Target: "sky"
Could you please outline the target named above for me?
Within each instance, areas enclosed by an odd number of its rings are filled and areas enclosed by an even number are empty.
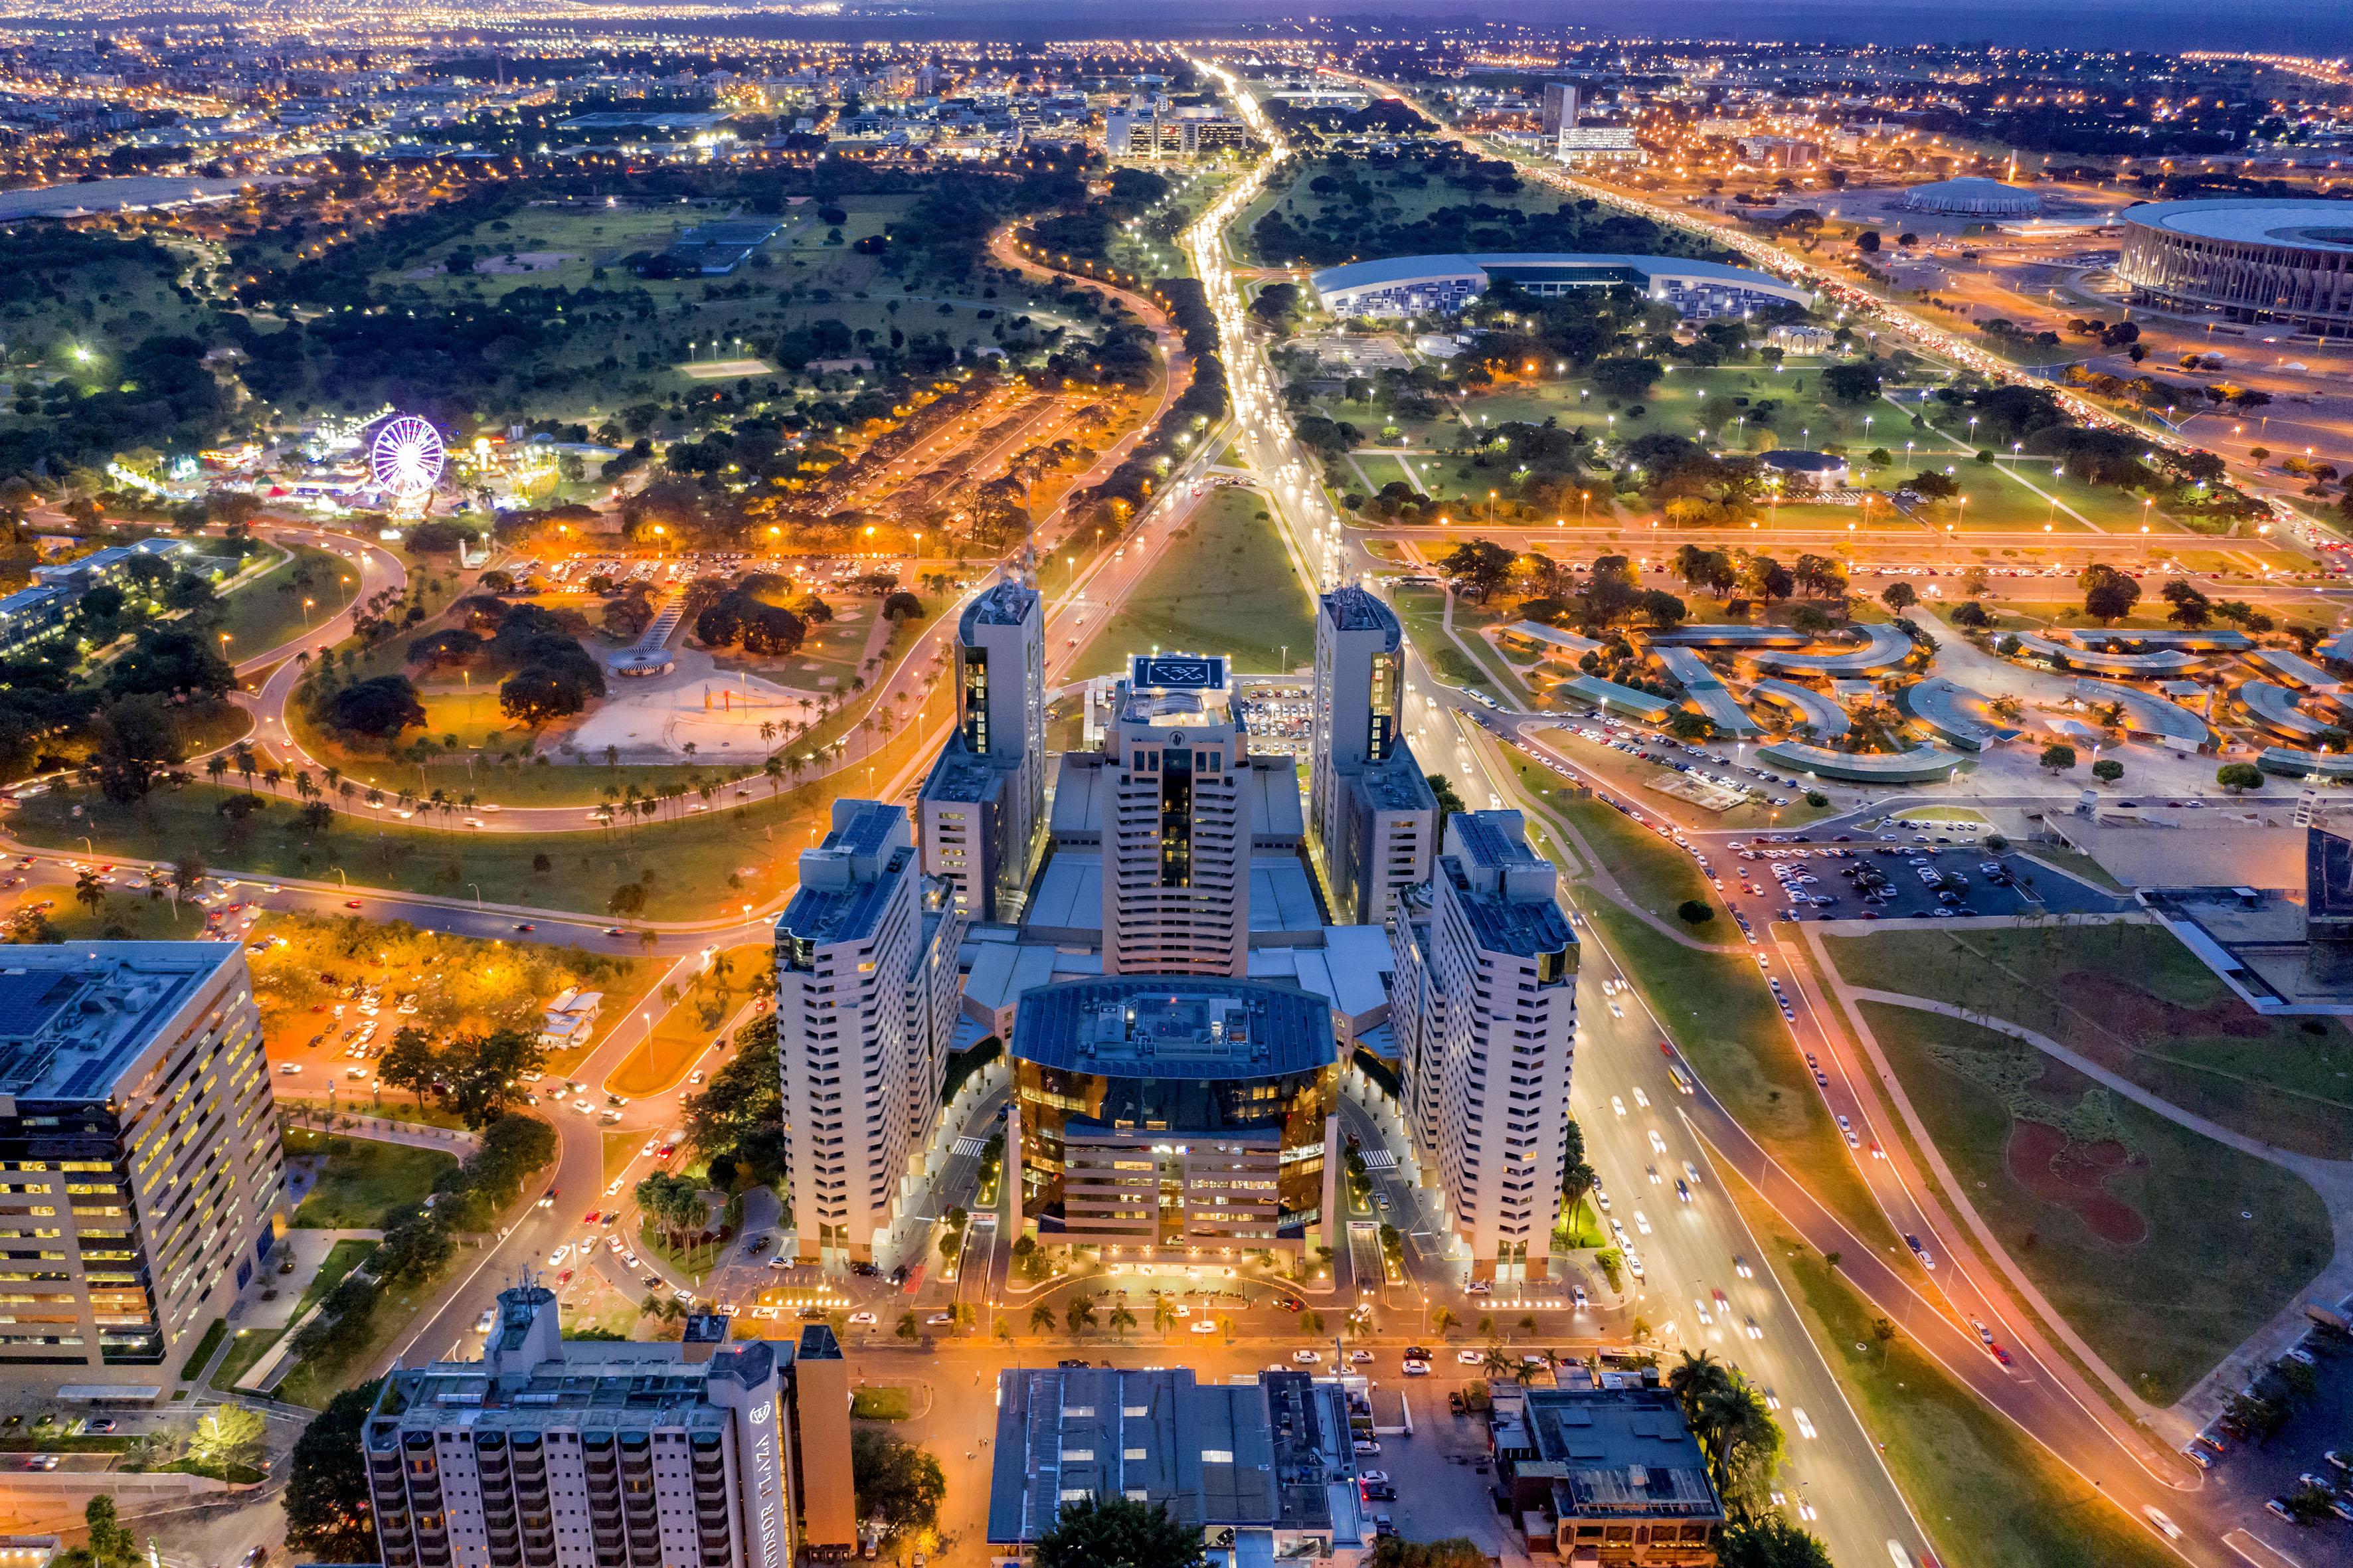
[[[1989,40],[2005,46],[2248,50],[2334,57],[2353,53],[2353,0],[1645,0],[1637,7],[1620,0],[1327,0],[1322,5],[1286,4],[1274,0],[919,0],[882,14],[870,5],[835,27],[818,29],[798,19],[778,31],[914,38],[952,33],[1005,38],[1202,36],[1240,24],[1302,16],[1411,21],[1491,18],[1543,26],[1584,26],[1599,35],[1682,38],[1779,39],[1896,45]],[[683,6],[670,17],[673,27],[692,15]]]

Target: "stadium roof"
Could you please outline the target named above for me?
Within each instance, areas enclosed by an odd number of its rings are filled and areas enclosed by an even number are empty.
[[[2243,243],[2284,245],[2336,252],[2353,253],[2353,201],[2220,198],[2146,204],[2126,210],[2123,216],[2127,223],[2172,234]]]

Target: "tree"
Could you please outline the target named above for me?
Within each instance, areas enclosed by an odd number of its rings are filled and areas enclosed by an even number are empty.
[[[568,717],[583,711],[592,692],[573,671],[534,667],[519,671],[500,687],[500,708],[506,716],[534,727],[554,719]]]
[[[202,1464],[219,1469],[257,1468],[264,1451],[265,1420],[260,1413],[237,1403],[214,1406],[199,1422],[190,1446],[190,1457]]]
[[[387,742],[396,738],[404,728],[424,726],[427,718],[412,682],[404,675],[391,674],[359,681],[334,691],[325,701],[320,718],[330,728],[346,735],[360,735]]]
[[[1763,1504],[1780,1460],[1783,1437],[1760,1394],[1736,1371],[1704,1352],[1686,1352],[1667,1380],[1705,1455],[1718,1492],[1732,1511],[1745,1515]]]
[[[546,1055],[536,1033],[508,1026],[485,1034],[452,1039],[442,1063],[448,1085],[448,1103],[468,1128],[479,1130],[496,1122],[522,1100],[522,1076],[540,1071]]]
[[[93,868],[86,868],[78,875],[74,889],[74,898],[94,915],[104,903],[107,896],[105,888],[99,879],[99,873]]]
[[[688,1177],[667,1172],[659,1172],[638,1182],[633,1194],[649,1220],[660,1228],[672,1247],[680,1246],[686,1236],[701,1232],[707,1215],[699,1186]]]
[[[421,1113],[425,1095],[431,1089],[439,1076],[439,1057],[427,1032],[413,1026],[405,1026],[397,1030],[379,1062],[378,1079],[385,1085],[412,1091]]]
[[[2211,623],[2216,610],[2210,597],[2185,579],[2175,578],[2168,581],[2161,589],[2161,596],[2172,606],[2168,618],[2174,624],[2186,629],[2200,629]]]
[[[1032,1568],[1207,1568],[1199,1525],[1187,1527],[1170,1517],[1165,1506],[1123,1497],[1105,1499],[1092,1495],[1063,1505],[1053,1527],[1039,1538],[1031,1557]]]
[[[1034,1304],[1029,1314],[1029,1325],[1032,1332],[1046,1333],[1052,1331],[1056,1321],[1056,1315],[1050,1303],[1042,1300]]]
[[[646,901],[646,889],[641,883],[628,882],[618,885],[607,898],[607,913],[619,918],[633,918],[642,911]]]
[[[2094,563],[2078,575],[2078,585],[2084,590],[2085,614],[2104,623],[2111,623],[2129,616],[2141,595],[2141,589],[2133,578],[2107,564]]]
[[[2077,763],[2077,755],[2073,746],[2063,743],[2052,743],[2044,748],[2038,760],[2038,765],[2054,774],[2073,768]]]
[[[853,1429],[851,1439],[853,1483],[858,1518],[880,1524],[886,1538],[893,1540],[935,1530],[945,1488],[943,1468],[932,1453],[885,1431],[861,1426]]]
[[[1108,1316],[1108,1326],[1124,1340],[1128,1333],[1138,1325],[1136,1316],[1123,1303],[1114,1306]]]
[[[897,1338],[911,1344],[919,1341],[922,1336],[921,1321],[912,1309],[902,1314],[896,1324],[894,1331]]]
[[[98,708],[88,723],[93,745],[90,771],[106,798],[118,805],[130,805],[144,799],[167,766],[177,762],[184,753],[178,742],[172,708],[161,695],[138,695],[114,700]]]
[[[1098,1319],[1092,1297],[1085,1292],[1073,1295],[1067,1307],[1065,1319],[1070,1333],[1075,1338],[1096,1325]]]
[[[314,1562],[358,1563],[374,1561],[380,1554],[371,1516],[371,1489],[362,1442],[363,1427],[382,1386],[381,1378],[338,1395],[303,1432],[292,1449],[283,1501],[289,1546]]]
[[[121,1525],[114,1499],[107,1493],[93,1497],[86,1506],[85,1521],[89,1535],[88,1549],[94,1568],[131,1568],[137,1561],[135,1536],[129,1529]]]
[[[1694,899],[1683,900],[1677,908],[1678,918],[1687,924],[1695,927],[1704,925],[1711,921],[1715,917],[1713,907],[1704,900]]]
[[[2122,778],[2125,772],[2124,763],[2115,759],[2100,759],[2092,764],[2091,772],[2094,777],[2104,783],[2112,784]]]
[[[2232,763],[2224,764],[2217,770],[2216,778],[2218,784],[2234,794],[2246,790],[2259,790],[2263,786],[2264,776],[2258,766],[2245,763]]]
[[[1484,540],[1472,540],[1459,544],[1437,563],[1438,568],[1452,578],[1457,591],[1473,596],[1482,605],[1507,581],[1514,560],[1512,551]]]
[[[1917,594],[1909,584],[1899,581],[1891,584],[1882,591],[1880,597],[1893,614],[1901,616],[1918,603]]]
[[[1866,403],[1878,396],[1881,382],[1881,362],[1873,356],[1829,367],[1821,375],[1821,385],[1824,392],[1836,401],[1852,405]]]
[[[1831,1568],[1831,1561],[1821,1541],[1776,1513],[1728,1525],[1719,1547],[1718,1568]]]
[[[1993,625],[1993,616],[1975,600],[1968,600],[1953,607],[1947,614],[1953,624],[1968,630],[1985,630]]]

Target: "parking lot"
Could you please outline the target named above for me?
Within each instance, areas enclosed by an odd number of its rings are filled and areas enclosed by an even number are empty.
[[[2117,910],[2124,900],[2044,868],[2012,851],[1991,852],[1973,844],[1938,843],[1930,835],[1848,835],[1848,842],[1818,843],[1756,841],[1733,849],[1731,865],[1702,863],[1719,889],[1765,900],[1773,918],[1781,920],[1957,918],[1970,916],[2011,916],[2031,911],[2087,912]]]

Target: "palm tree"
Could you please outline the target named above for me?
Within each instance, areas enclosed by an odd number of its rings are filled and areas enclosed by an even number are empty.
[[[1041,1300],[1034,1305],[1029,1315],[1029,1325],[1033,1332],[1044,1333],[1051,1331],[1055,1324],[1055,1313],[1050,1303]]]
[[[1450,1309],[1441,1306],[1431,1315],[1431,1322],[1434,1329],[1442,1336],[1458,1324],[1459,1320]]]
[[[1498,1344],[1491,1343],[1487,1346],[1480,1369],[1492,1377],[1507,1376],[1514,1370],[1514,1360]]]
[[[902,1314],[898,1321],[894,1332],[900,1340],[913,1343],[921,1338],[921,1328],[916,1313],[911,1310]]]
[[[1164,1297],[1155,1292],[1153,1314],[1153,1320],[1155,1331],[1164,1337],[1172,1331],[1178,1320],[1173,1305]]]
[[[1065,1318],[1070,1332],[1074,1338],[1097,1325],[1097,1315],[1092,1296],[1080,1293],[1072,1298],[1067,1308]]]
[[[206,768],[208,778],[217,786],[230,766],[227,757],[222,754],[216,753],[206,760]]]
[[[1114,1306],[1108,1317],[1109,1327],[1124,1340],[1128,1332],[1137,1325],[1137,1319],[1124,1302]]]

